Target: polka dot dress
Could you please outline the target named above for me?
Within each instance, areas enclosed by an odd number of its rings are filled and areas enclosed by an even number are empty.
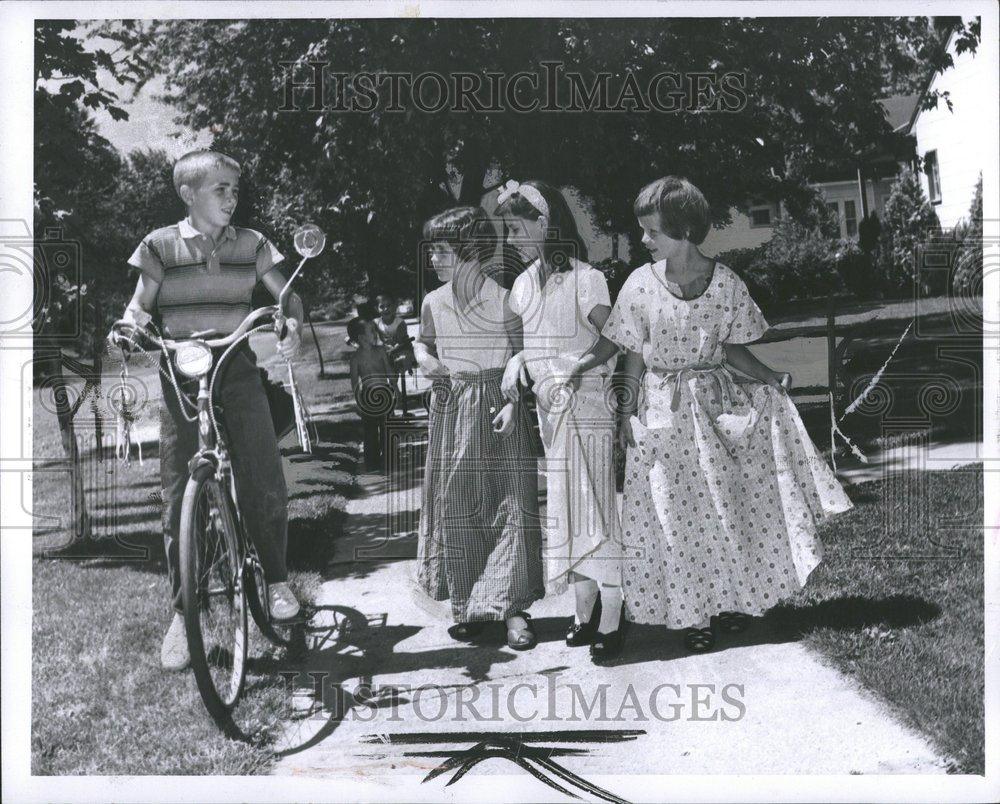
[[[719,263],[703,294],[686,301],[668,287],[662,262],[637,268],[625,283],[602,334],[623,348],[642,354],[646,368],[637,419],[632,420],[636,445],[627,454],[622,518],[623,580],[628,620],[677,628],[692,626],[725,609],[759,615],[799,589],[823,557],[815,526],[827,516],[848,510],[852,504],[811,440],[786,392],[735,376],[724,365],[724,343],[750,343],[762,337],[768,326],[739,276]]]

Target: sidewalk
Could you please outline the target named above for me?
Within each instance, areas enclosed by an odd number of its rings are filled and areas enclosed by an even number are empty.
[[[756,619],[748,633],[723,639],[711,654],[689,656],[682,650],[679,632],[632,625],[622,659],[613,667],[593,667],[584,648],[568,649],[561,639],[572,609],[572,596],[548,597],[531,607],[540,642],[533,650],[517,654],[502,643],[502,632],[474,646],[452,641],[445,632],[450,622],[445,605],[420,603],[410,592],[419,501],[419,477],[410,476],[404,488],[388,487],[383,477],[358,476],[357,495],[348,505],[346,526],[317,601],[319,610],[310,630],[311,646],[296,682],[299,718],[288,725],[275,773],[324,777],[347,776],[360,781],[414,785],[452,756],[451,769],[419,788],[430,798],[461,798],[478,782],[472,778],[449,788],[444,787],[461,765],[461,754],[483,741],[483,732],[518,741],[508,756],[503,748],[480,747],[490,758],[475,765],[469,776],[524,773],[527,798],[566,799],[530,771],[555,779],[554,772],[527,760],[536,755],[546,756],[568,775],[557,783],[577,795],[585,784],[613,774],[835,774],[944,773],[948,762],[924,738],[900,724],[885,706],[812,654],[771,619]],[[656,798],[655,791],[629,785],[609,791],[634,800]],[[520,755],[521,769],[511,763]]]

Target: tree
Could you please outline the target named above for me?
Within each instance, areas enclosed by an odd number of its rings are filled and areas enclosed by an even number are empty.
[[[112,218],[110,200],[119,184],[123,163],[115,149],[98,134],[90,110],[105,109],[115,120],[127,117],[115,93],[98,83],[99,70],[108,70],[115,80],[137,80],[141,56],[126,53],[116,60],[114,54],[102,49],[86,51],[80,37],[74,34],[75,24],[67,21],[39,21],[35,29],[35,125],[34,196],[35,266],[40,273],[37,286],[43,290],[47,303],[34,322],[35,373],[52,376],[52,387],[64,450],[69,467],[76,539],[90,540],[91,526],[85,502],[79,448],[73,423],[74,410],[63,372],[64,349],[90,347],[94,364],[83,369],[89,373],[85,390],[96,395],[101,368],[100,332],[103,328],[103,297],[107,296],[108,264],[116,266],[114,227],[118,219]],[[102,420],[95,404],[95,434],[100,445]]]
[[[878,102],[890,77],[923,62],[929,70],[945,66],[940,38],[924,18],[788,18],[779,26],[766,19],[716,19],[610,20],[606,19],[165,21],[154,23],[137,51],[151,69],[168,77],[167,95],[187,126],[215,132],[215,145],[241,160],[263,194],[257,212],[283,237],[300,220],[313,219],[329,232],[334,246],[315,269],[330,272],[345,287],[404,279],[398,266],[418,271],[422,219],[450,204],[478,201],[489,168],[520,179],[535,177],[575,187],[592,200],[596,220],[610,231],[635,233],[630,202],[641,185],[667,172],[687,175],[707,193],[716,222],[726,222],[729,208],[752,196],[804,200],[810,175],[834,162],[853,164],[864,149],[896,139]],[[473,74],[488,89],[490,72],[510,77],[525,69],[543,75],[543,62],[559,62],[565,94],[570,73],[585,88],[608,86],[607,102],[622,111],[586,114],[546,111],[421,112],[411,102],[392,112],[384,95],[372,112],[342,112],[312,104],[309,91],[298,92],[297,111],[282,111],[287,76],[304,80],[318,61],[338,73]],[[652,112],[647,101],[626,96],[631,81],[641,89],[664,71],[689,76],[696,71],[746,76],[745,101],[735,112],[711,111],[708,100],[671,113]],[[457,195],[450,190],[457,176],[462,180]],[[962,28],[973,42],[979,35]]]

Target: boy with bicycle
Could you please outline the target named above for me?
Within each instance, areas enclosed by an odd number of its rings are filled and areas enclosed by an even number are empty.
[[[202,149],[184,155],[174,164],[173,185],[188,209],[188,217],[176,224],[156,230],[145,237],[128,261],[140,274],[135,291],[121,321],[142,328],[158,313],[164,335],[177,340],[211,331],[216,337],[231,334],[251,311],[251,294],[256,284],[262,281],[277,301],[286,279],[275,267],[284,258],[262,233],[229,225],[238,200],[239,163],[222,153]],[[287,539],[287,491],[278,445],[255,356],[246,341],[229,358],[219,378],[216,400],[223,408],[238,497],[247,533],[258,550],[269,589],[271,616],[280,621],[296,617],[300,607],[288,584],[285,558]],[[161,647],[161,666],[168,670],[183,670],[189,663],[180,587],[178,535],[182,500],[188,476],[188,462],[198,448],[197,423],[186,420],[172,383],[161,370],[160,459],[163,500],[163,528],[174,615]],[[289,358],[298,351],[303,310],[300,298],[292,292],[286,299],[287,333],[278,343],[278,353]],[[189,394],[197,390],[197,383],[177,377],[182,391]]]

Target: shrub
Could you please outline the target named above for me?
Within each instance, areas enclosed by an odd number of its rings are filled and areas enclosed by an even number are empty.
[[[925,245],[940,238],[940,225],[936,214],[926,199],[918,175],[908,168],[904,168],[893,184],[883,212],[879,260],[879,274],[888,287],[893,290],[904,290],[916,286],[925,295],[935,290],[932,276],[922,269],[922,256]]]
[[[717,259],[730,267],[744,279],[753,297],[763,309],[771,309],[791,301],[821,298],[845,291],[845,284],[837,268],[839,253],[855,258],[860,252],[854,244],[831,237],[820,228],[823,222],[814,222],[810,225],[785,217],[777,223],[771,240],[756,248],[734,250],[720,254]]]
[[[954,233],[958,246],[951,281],[952,292],[958,295],[977,295],[982,292],[983,247],[983,208],[982,201],[983,181],[980,173],[970,208],[968,219],[956,226]]]

